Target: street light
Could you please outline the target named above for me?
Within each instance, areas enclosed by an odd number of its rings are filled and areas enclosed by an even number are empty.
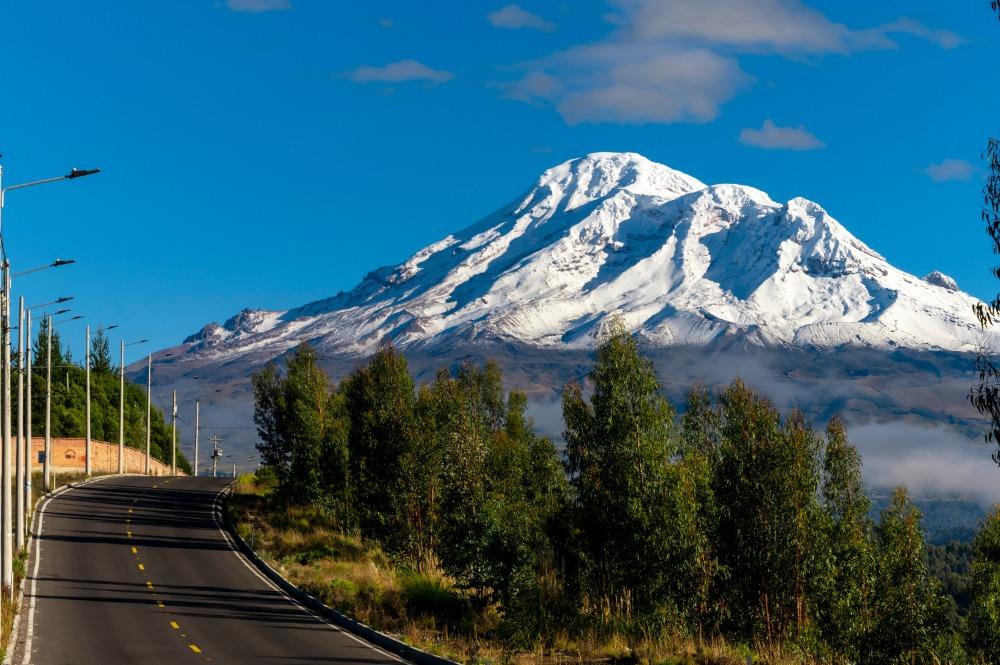
[[[29,348],[31,344],[31,321],[41,317],[31,317],[31,310],[72,301],[74,296],[62,296],[54,300],[25,308],[21,297],[19,304],[19,353],[18,405],[18,460],[22,469],[23,477],[18,480],[18,517],[17,522],[20,528],[16,529],[19,547],[25,543],[26,535],[24,528],[31,511],[33,438],[32,433],[32,381],[33,373],[32,368],[33,358]]]
[[[19,277],[46,269],[59,267],[76,263],[76,261],[72,259],[66,260],[57,258],[54,262],[26,270],[12,275],[12,279]]]
[[[118,473],[121,474],[125,473],[124,451],[124,389],[125,357],[125,347],[132,346],[145,343],[149,341],[147,338],[126,344],[123,338],[120,344],[120,375],[119,434],[119,454]]]
[[[3,370],[0,374],[2,393],[2,436],[0,440],[0,494],[3,498],[3,505],[0,509],[0,530],[2,534],[0,541],[0,562],[2,569],[0,580],[7,594],[13,595],[13,538],[11,500],[11,389],[10,356],[11,344],[10,305],[11,277],[10,266],[3,240],[2,214],[7,192],[66,179],[73,179],[98,173],[100,169],[79,170],[74,168],[67,174],[57,177],[31,181],[3,187],[3,168],[0,164],[0,325],[3,349],[2,356]],[[67,265],[65,261],[58,260],[49,266]]]

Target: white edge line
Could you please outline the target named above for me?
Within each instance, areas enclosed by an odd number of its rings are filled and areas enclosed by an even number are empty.
[[[347,630],[335,624],[325,617],[306,607],[267,577],[255,566],[249,561],[233,540],[220,521],[221,508],[218,503],[223,494],[231,486],[228,486],[220,490],[213,502],[212,511],[217,527],[224,537],[232,550],[242,564],[267,585],[301,610],[319,620],[330,628],[349,637],[359,643],[399,662],[409,664],[410,662],[367,641]]]
[[[95,476],[78,483],[72,483],[56,489],[44,497],[44,502],[39,505],[37,509],[38,514],[37,523],[33,523],[33,532],[29,537],[34,540],[35,548],[34,564],[30,582],[30,590],[28,594],[27,622],[26,633],[21,663],[27,665],[30,661],[33,636],[36,582],[41,559],[41,536],[45,511],[52,500],[79,486],[105,479],[125,476],[134,474],[110,474],[103,476]],[[22,613],[18,613],[11,631],[11,637],[8,643],[9,658],[13,659],[17,636],[15,631]],[[23,580],[22,585],[22,595],[25,591],[27,580]],[[3,662],[8,662],[6,656]]]

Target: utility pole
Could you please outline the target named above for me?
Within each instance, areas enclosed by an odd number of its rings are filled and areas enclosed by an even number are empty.
[[[46,396],[45,419],[45,441],[43,465],[43,488],[45,492],[51,491],[50,478],[51,436],[51,380],[52,358],[52,318],[50,314],[47,318],[47,352],[46,375]]]
[[[25,329],[28,346],[26,354],[26,368],[27,372],[26,389],[26,398],[24,405],[26,428],[25,463],[25,472],[26,480],[21,490],[23,498],[22,506],[25,513],[25,521],[32,513],[32,474],[34,449],[33,448],[32,423],[32,371],[33,355],[31,347],[32,342],[31,327],[31,309],[25,313]]]
[[[24,315],[24,298],[20,296],[18,312],[18,348],[17,357],[18,379],[17,439],[15,458],[16,476],[14,496],[12,498],[16,508],[15,527],[15,549],[20,547],[24,541],[24,534],[25,524],[24,517],[25,513],[22,487],[25,481],[24,428],[24,329],[25,322]]]
[[[198,477],[199,465],[199,446],[200,424],[200,401],[196,400],[195,427],[194,459],[194,477]]]
[[[151,353],[148,357],[147,374],[147,402],[146,435],[146,448],[145,471],[145,475],[149,476],[151,464],[150,460],[151,456],[151,387],[152,383],[151,372]]]
[[[177,410],[176,389],[172,393],[172,447],[171,472],[173,476],[177,476],[176,465],[176,449],[177,445],[176,440],[177,418]]]
[[[85,402],[85,417],[86,421],[85,432],[85,475],[89,478],[92,473],[92,459],[91,416],[91,385],[90,381],[91,371],[91,336],[90,325],[86,324],[85,370],[86,391]]]
[[[3,291],[2,313],[3,367],[2,375],[3,381],[3,393],[2,402],[3,408],[2,443],[0,447],[2,474],[0,489],[2,493],[2,522],[0,526],[2,530],[2,582],[5,592],[13,597],[13,546],[11,492],[12,415],[11,366],[10,285],[10,263],[4,256],[2,267]]]
[[[217,475],[217,470],[218,458],[221,456],[222,450],[217,447],[221,439],[216,435],[214,435],[208,440],[213,443],[213,451],[211,455],[212,461],[212,476],[214,479]]]

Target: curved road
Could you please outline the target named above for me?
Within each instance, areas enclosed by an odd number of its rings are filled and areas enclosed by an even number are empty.
[[[133,476],[104,479],[77,487],[50,499],[36,518],[36,533],[12,663],[60,664],[193,663],[321,663],[398,664],[402,661],[315,617],[270,584],[236,551],[214,518],[213,504],[226,481],[207,478],[157,478]]]

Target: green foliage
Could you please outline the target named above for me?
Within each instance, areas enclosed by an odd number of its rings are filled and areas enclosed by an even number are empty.
[[[876,552],[876,564],[875,587],[872,601],[874,622],[862,650],[863,662],[880,663],[916,659],[922,662],[931,658],[944,630],[944,607],[937,582],[928,573],[926,550],[920,526],[921,514],[913,504],[905,488],[899,488],[893,494],[888,507],[882,513],[875,530]]]
[[[256,397],[254,419],[260,438],[258,448],[263,462],[276,476],[279,488],[286,500],[306,504],[324,502],[343,517],[349,489],[348,482],[346,427],[342,399],[331,391],[328,379],[317,363],[316,354],[308,344],[302,344],[289,361],[286,378],[278,378],[276,366],[271,365],[253,377],[252,386]]]
[[[59,345],[57,330],[53,335],[51,409],[52,437],[84,437],[86,433],[86,374],[84,368],[72,363],[61,353],[55,353]],[[121,397],[120,376],[114,372],[92,370],[91,375],[91,435],[93,439],[114,443],[119,441],[119,408]],[[127,446],[145,451],[146,443],[146,419],[147,399],[145,387],[126,381],[124,385],[124,439]],[[33,360],[31,384],[32,436],[43,436],[45,431],[46,371],[47,330],[44,324],[34,343],[36,359],[41,349],[41,363]],[[151,456],[170,464],[172,443],[171,427],[160,410],[153,406],[151,410],[150,444]],[[192,472],[190,464],[178,448],[177,457],[178,467],[188,473]],[[13,398],[16,410],[17,395],[15,391]]]
[[[91,369],[96,372],[109,373],[116,371],[111,358],[109,339],[104,328],[100,327],[96,331],[92,339],[91,346],[90,359]]]
[[[356,516],[363,531],[376,539],[387,542],[398,537],[404,520],[395,482],[406,475],[403,463],[408,451],[412,449],[415,398],[413,382],[404,357],[391,347],[384,347],[367,364],[357,369],[340,387],[345,409],[350,415],[347,431],[347,455]]]
[[[996,506],[984,521],[973,545],[971,601],[968,623],[970,647],[981,655],[987,662],[1000,662],[1000,506]]]
[[[402,614],[460,630],[469,615],[498,617],[493,635],[511,647],[551,646],[566,635],[637,643],[670,635],[732,640],[779,651],[788,648],[832,662],[963,662],[962,620],[930,569],[918,511],[904,491],[897,492],[876,524],[861,476],[861,459],[838,418],[818,433],[797,410],[783,416],[773,404],[737,379],[717,396],[694,388],[680,419],[663,396],[652,365],[619,321],[601,339],[588,387],[572,384],[563,391],[566,456],[534,432],[523,393],[505,391],[501,371],[493,362],[440,370],[432,383],[415,387],[404,357],[390,346],[382,349],[334,389],[306,345],[296,351],[283,378],[272,365],[253,377],[261,457],[282,501],[298,504],[294,520],[280,527],[295,532],[295,565],[346,557],[331,545],[359,535],[398,568]],[[977,650],[991,658],[1000,580],[995,522],[977,540],[970,624]],[[321,581],[322,588],[348,598],[347,582]],[[350,535],[331,540],[330,525]]]

